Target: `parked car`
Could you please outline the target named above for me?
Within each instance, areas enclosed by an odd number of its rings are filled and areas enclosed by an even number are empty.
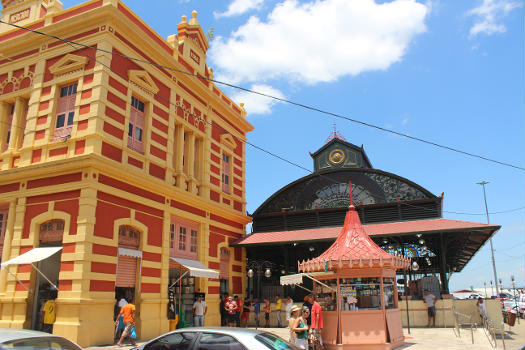
[[[74,343],[62,337],[42,332],[30,330],[18,329],[0,329],[0,350],[14,349],[33,350],[49,349],[58,350],[82,350],[82,348]]]
[[[207,327],[183,328],[162,335],[146,343],[134,348],[134,350],[229,350],[300,350],[296,346],[271,333],[263,331],[241,328],[216,327],[216,328]]]

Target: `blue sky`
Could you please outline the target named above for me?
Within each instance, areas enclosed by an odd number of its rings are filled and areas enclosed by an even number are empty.
[[[316,1],[236,0],[215,1],[165,0],[148,1],[128,0],[126,4],[163,37],[176,33],[176,25],[184,13],[189,17],[194,9],[205,32],[212,28],[215,36],[208,54],[207,64],[214,69],[215,78],[312,106],[494,159],[524,167],[525,132],[524,103],[524,8],[522,0],[415,1],[331,0]],[[286,104],[243,94],[235,90],[223,89],[238,102],[245,102],[249,121],[256,127],[248,136],[249,141],[309,169],[313,168],[309,153],[323,146],[336,121],[337,128],[348,141],[364,147],[374,167],[406,177],[438,195],[444,192],[444,211],[484,214],[482,188],[475,183],[486,179],[489,212],[497,212],[525,206],[524,171],[503,166],[451,152]],[[519,285],[525,285],[525,246],[524,209],[512,212],[491,215],[491,222],[503,226],[493,239],[498,273],[505,286],[510,285],[510,276],[514,274]],[[274,192],[296,179],[308,174],[304,171],[247,146],[247,209],[251,213]],[[492,274],[488,244],[479,251],[462,272],[451,277],[451,290],[489,284]],[[485,216],[444,213],[445,218],[485,222]],[[78,4],[80,0],[62,0],[65,8]]]

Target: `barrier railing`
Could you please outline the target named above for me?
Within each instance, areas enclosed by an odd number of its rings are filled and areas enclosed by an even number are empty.
[[[461,327],[465,327],[470,329],[471,337],[472,344],[474,344],[474,336],[473,332],[476,327],[477,330],[477,324],[474,322],[472,322],[472,317],[471,315],[467,315],[460,312],[454,307],[451,309],[453,310],[454,320],[454,332],[457,337],[461,337]]]
[[[498,333],[501,337],[503,349],[506,349],[505,340],[505,334],[504,325],[499,326],[495,325],[493,321],[487,315],[482,315],[482,325],[485,333],[492,347],[496,349],[497,343],[497,335]]]

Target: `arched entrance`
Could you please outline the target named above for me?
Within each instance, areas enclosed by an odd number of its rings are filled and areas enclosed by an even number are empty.
[[[117,301],[125,298],[128,302],[131,297],[136,307],[136,323],[137,333],[139,327],[138,320],[140,300],[140,291],[137,287],[140,281],[136,278],[140,276],[142,252],[139,250],[140,246],[140,238],[141,234],[139,230],[129,225],[120,225],[118,232],[118,255],[115,288],[115,297]]]
[[[61,251],[37,263],[37,267],[49,280],[47,280],[37,273],[35,279],[33,299],[31,310],[31,329],[36,330],[40,330],[52,333],[53,326],[48,321],[44,322],[44,314],[42,311],[44,306],[48,300],[55,300],[59,292],[55,288],[49,281],[58,287],[59,281],[59,275],[61,263]],[[58,219],[54,219],[45,222],[39,225],[39,247],[61,247],[65,224],[64,220]],[[55,310],[47,310],[54,315]]]

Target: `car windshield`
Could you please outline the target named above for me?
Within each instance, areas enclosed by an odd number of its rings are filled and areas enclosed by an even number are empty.
[[[258,341],[263,344],[269,349],[274,350],[298,350],[301,349],[296,346],[285,341],[281,338],[273,334],[269,333],[262,333],[255,336]]]

